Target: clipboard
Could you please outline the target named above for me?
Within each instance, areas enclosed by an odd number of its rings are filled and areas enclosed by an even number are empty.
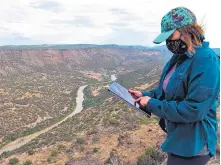
[[[136,110],[143,115],[147,115],[145,116],[150,117],[151,115],[151,113],[146,111],[145,112],[145,108],[140,106],[139,104],[135,102],[135,100],[130,94],[126,88],[122,86],[119,83],[115,82],[114,82],[109,86],[108,91],[110,92],[120,99],[122,100],[130,106]]]

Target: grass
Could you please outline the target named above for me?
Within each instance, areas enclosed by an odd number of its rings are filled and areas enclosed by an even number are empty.
[[[119,125],[120,123],[120,121],[115,119],[110,119],[109,122],[110,124],[115,125]]]
[[[151,118],[146,117],[142,117],[139,122],[141,124],[147,125],[153,123],[157,123],[157,119],[156,121],[155,119],[150,117]]]

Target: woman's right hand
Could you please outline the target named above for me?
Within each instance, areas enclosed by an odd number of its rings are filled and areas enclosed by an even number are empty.
[[[134,90],[130,89],[128,91],[134,99],[139,99],[137,98],[142,97],[142,93],[139,91]]]

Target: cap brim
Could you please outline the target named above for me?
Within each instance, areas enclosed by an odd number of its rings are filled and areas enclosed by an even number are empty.
[[[173,33],[176,29],[166,32],[164,32],[159,35],[155,38],[153,42],[156,44],[159,44],[163,42],[173,34]]]

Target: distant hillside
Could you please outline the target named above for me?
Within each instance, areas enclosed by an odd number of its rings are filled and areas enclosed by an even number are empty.
[[[37,71],[46,72],[50,70],[69,71],[75,71],[83,68],[94,69],[100,69],[98,68],[107,69],[111,69],[119,67],[124,66],[130,67],[131,63],[135,66],[145,65],[147,61],[156,60],[160,60],[161,56],[159,50],[139,49],[131,47],[106,47],[93,47],[70,49],[66,49],[62,50],[57,48],[50,48],[46,49],[42,48],[37,49],[28,47],[28,49],[23,49],[23,45],[21,49],[0,49],[0,75],[16,74],[27,73],[32,73]]]
[[[58,50],[67,49],[71,49],[88,48],[126,48],[143,49],[151,49],[150,47],[137,45],[129,46],[131,45],[123,45],[109,44],[105,45],[87,44],[45,44],[41,45],[12,45],[0,46],[0,50],[16,50],[33,49],[60,49]]]

